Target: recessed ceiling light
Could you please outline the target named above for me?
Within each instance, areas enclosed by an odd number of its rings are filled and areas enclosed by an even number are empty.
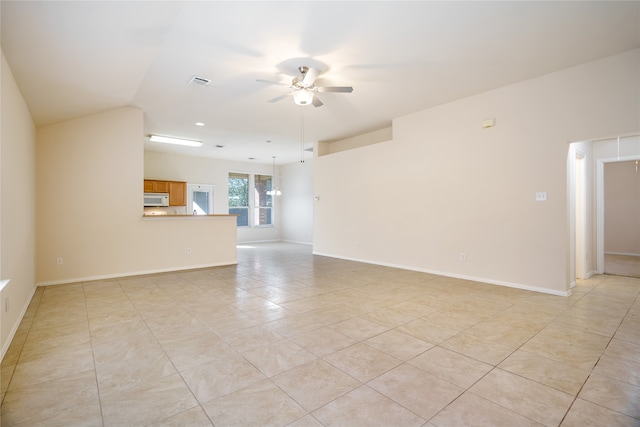
[[[155,135],[149,135],[149,139],[151,142],[155,142],[172,144],[190,146],[194,147],[198,147],[202,146],[202,141],[190,140],[179,138],[170,137]]]
[[[206,125],[202,122],[196,122],[195,125],[198,126],[204,126]]]
[[[266,143],[271,143],[271,140],[266,140]]]
[[[255,158],[253,157],[249,157],[248,160],[255,160]]]
[[[215,145],[216,148],[224,148],[224,146],[222,145]]]

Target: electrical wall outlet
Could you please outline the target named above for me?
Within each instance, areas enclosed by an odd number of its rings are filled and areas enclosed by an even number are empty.
[[[536,201],[546,201],[547,199],[547,193],[545,192],[536,192]]]
[[[459,261],[461,262],[465,262],[466,260],[466,254],[463,252],[462,251],[459,255]]]
[[[186,250],[186,254],[190,255],[192,253],[192,249],[191,248],[187,248]]]
[[[58,257],[56,261],[57,265],[59,266],[63,264],[63,259],[62,257]]]

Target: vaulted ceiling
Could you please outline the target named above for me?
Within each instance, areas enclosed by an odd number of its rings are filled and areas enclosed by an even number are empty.
[[[145,132],[205,141],[201,148],[181,148],[145,142],[145,149],[219,158],[270,163],[275,155],[279,164],[297,161],[313,141],[345,138],[390,126],[395,117],[640,47],[640,1],[531,1],[461,2],[453,1],[257,2],[187,1],[1,1],[1,46],[37,125],[43,125],[123,106],[141,107],[145,115]],[[322,69],[317,84],[354,87],[353,93],[319,93],[323,107],[297,106],[290,96],[272,104],[266,101],[290,92],[287,86],[298,73],[297,67],[311,64]],[[208,87],[188,83],[194,74],[212,80]],[[260,83],[260,79],[286,83],[282,85]]]

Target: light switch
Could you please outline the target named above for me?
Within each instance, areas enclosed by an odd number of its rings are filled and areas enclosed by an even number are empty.
[[[546,201],[547,199],[547,193],[545,192],[536,192],[536,201]]]
[[[482,121],[482,128],[490,128],[495,126],[496,124],[495,118],[490,118]]]

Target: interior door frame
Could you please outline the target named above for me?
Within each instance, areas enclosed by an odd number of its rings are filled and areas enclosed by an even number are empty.
[[[604,181],[604,165],[607,163],[613,163],[640,160],[640,155],[597,159],[596,166],[596,274],[604,274],[605,265],[604,264],[604,226],[605,222]]]
[[[574,171],[575,186],[573,195],[575,203],[575,208],[574,212],[575,218],[575,271],[576,279],[587,279],[590,275],[587,268],[588,255],[587,238],[587,205],[586,182],[587,178],[586,167],[587,157],[585,153],[580,150],[575,150],[574,163]]]
[[[193,193],[195,190],[200,191],[208,191],[210,195],[209,200],[209,211],[212,215],[214,211],[214,200],[215,188],[213,184],[197,184],[187,183],[187,214],[193,212]]]

